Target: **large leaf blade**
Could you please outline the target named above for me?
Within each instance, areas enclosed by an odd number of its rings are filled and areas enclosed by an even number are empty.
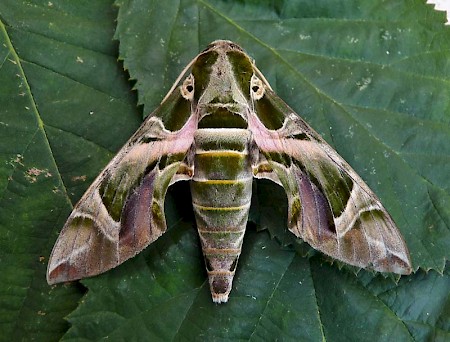
[[[46,264],[53,244],[71,209],[72,201],[78,198],[112,155],[110,150],[116,150],[138,126],[140,116],[135,109],[127,80],[113,53],[118,45],[112,42],[115,13],[110,3],[104,2],[88,9],[83,3],[74,6],[64,2],[39,4],[11,1],[0,3],[1,54],[0,135],[1,164],[0,169],[0,226],[2,234],[0,240],[0,271],[2,278],[0,289],[0,302],[1,340],[58,340],[69,325],[63,318],[75,308],[84,290],[77,285],[49,287],[45,280]],[[107,135],[98,133],[109,128],[116,134],[108,140]],[[118,127],[114,124],[113,115],[122,126]],[[95,73],[102,77],[94,78]]]
[[[444,268],[449,249],[448,144],[447,86],[448,72],[448,31],[441,26],[445,17],[419,1],[363,2],[354,0],[338,6],[332,1],[189,1],[121,2],[116,36],[120,41],[120,56],[133,79],[146,115],[156,107],[184,65],[213,39],[231,39],[242,45],[254,58],[277,92],[337,149],[375,190],[398,223],[411,250],[414,265],[443,271],[443,276],[431,270],[401,280],[398,286],[391,280],[362,271],[356,278],[351,271],[328,265],[320,254],[308,260],[280,247],[263,232],[256,234],[250,229],[229,304],[218,306],[212,305],[191,215],[188,192],[177,186],[165,210],[172,230],[138,257],[104,275],[83,282],[91,290],[77,310],[68,318],[73,325],[65,339],[121,339],[157,337],[168,339],[226,339],[235,338],[259,340],[266,337],[337,340],[362,338],[447,339],[449,334],[448,267]],[[1,271],[9,280],[0,286],[1,315],[6,338],[54,340],[68,327],[62,318],[74,307],[81,293],[74,285],[49,288],[45,282],[45,262],[39,264],[39,256],[46,257],[70,209],[96,175],[138,126],[142,115],[135,108],[126,78],[117,62],[117,44],[111,41],[116,13],[108,1],[75,3],[56,1],[36,5],[6,1],[0,7],[6,40],[2,56],[16,52],[19,67],[2,77],[2,117],[0,147],[5,157],[2,167],[0,213],[4,240],[0,240]],[[282,207],[272,207],[270,189],[260,186],[260,224],[285,242],[285,219]],[[22,69],[31,89],[19,98],[14,74]],[[30,183],[29,177],[39,172],[36,183]],[[389,327],[379,336],[377,326]],[[3,116],[3,108],[8,108],[10,116]],[[0,72],[5,73],[6,59]]]

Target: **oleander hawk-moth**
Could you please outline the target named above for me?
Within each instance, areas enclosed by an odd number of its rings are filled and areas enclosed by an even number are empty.
[[[254,178],[266,178],[282,186],[288,198],[288,229],[316,249],[334,258],[349,264],[382,272],[408,274],[412,271],[408,249],[397,227],[376,196],[356,173],[313,129],[276,95],[251,58],[237,45],[229,41],[219,40],[213,42],[188,64],[158,108],[152,113],[95,180],[74,208],[55,245],[48,264],[47,279],[49,284],[74,280],[99,274],[117,266],[141,251],[165,232],[164,198],[169,185],[182,180],[189,180],[194,211],[213,301],[218,303],[227,302],[240,253],[249,213]]]

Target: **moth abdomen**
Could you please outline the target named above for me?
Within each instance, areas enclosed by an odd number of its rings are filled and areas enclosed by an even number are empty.
[[[246,129],[216,129],[211,128],[207,129],[199,129],[194,136],[196,149],[194,160],[194,174],[191,181],[191,189],[193,206],[209,279],[210,286],[214,302],[226,302],[232,286],[232,282],[241,248],[247,222],[251,199],[253,175],[248,153],[248,147],[250,135]]]

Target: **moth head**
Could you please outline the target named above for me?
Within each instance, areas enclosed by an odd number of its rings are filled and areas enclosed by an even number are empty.
[[[192,101],[192,100],[194,96],[194,88],[195,90],[194,83],[194,77],[191,73],[184,81],[180,88],[181,94],[184,98],[190,101]]]
[[[201,52],[206,52],[214,50],[226,50],[228,51],[233,50],[237,50],[243,52],[243,49],[238,45],[231,41],[227,40],[215,40],[208,45],[206,49]]]

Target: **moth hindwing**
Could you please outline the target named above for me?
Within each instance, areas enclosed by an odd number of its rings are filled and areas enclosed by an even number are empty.
[[[292,233],[323,253],[349,264],[378,271],[409,274],[412,270],[408,251],[402,236],[389,215],[376,196],[356,173],[315,131],[278,97],[249,57],[240,47],[229,41],[218,40],[213,42],[188,65],[159,107],[146,119],[138,130],[100,174],[73,209],[54,247],[48,266],[47,279],[50,284],[78,279],[99,274],[116,266],[137,254],[165,232],[164,199],[168,186],[178,180],[189,180],[198,231],[203,251],[213,302],[227,302],[240,253],[250,207],[253,178],[266,178],[282,186],[288,198],[288,228]]]

